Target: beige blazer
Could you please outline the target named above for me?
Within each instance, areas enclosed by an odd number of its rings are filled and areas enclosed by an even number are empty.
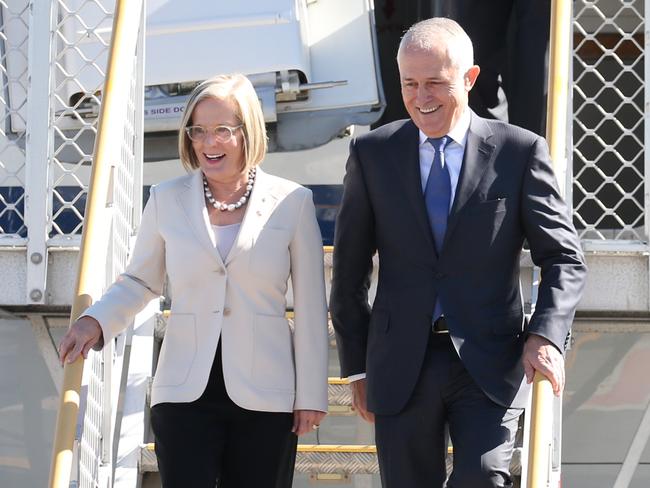
[[[296,409],[327,411],[327,370],[328,336],[321,233],[317,224],[311,191],[295,183],[265,173],[258,168],[256,181],[237,237],[226,259],[222,260],[210,236],[208,215],[204,200],[201,173],[197,171],[153,187],[143,215],[135,246],[127,269],[95,304],[84,313],[97,319],[101,326],[105,342],[113,339],[150,300],[161,295],[166,273],[171,287],[172,307],[152,389],[152,405],[164,402],[189,402],[197,399],[206,388],[218,341],[221,336],[225,385],[230,398],[241,407],[259,411],[290,412]],[[292,329],[285,318],[287,282],[291,278],[295,317]]]

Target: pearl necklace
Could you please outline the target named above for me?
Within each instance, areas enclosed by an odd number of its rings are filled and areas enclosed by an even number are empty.
[[[246,191],[242,197],[235,203],[229,204],[217,201],[213,196],[208,184],[206,177],[203,174],[203,183],[205,196],[208,201],[216,210],[233,212],[246,204],[252,191],[256,175],[256,168],[254,167],[250,169],[249,168],[246,185]]]

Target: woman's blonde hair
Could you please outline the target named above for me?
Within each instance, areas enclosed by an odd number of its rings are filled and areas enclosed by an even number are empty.
[[[192,91],[185,106],[178,139],[178,151],[183,166],[189,171],[200,167],[192,146],[192,142],[186,133],[185,128],[192,125],[192,115],[196,106],[200,101],[211,98],[231,101],[234,105],[236,117],[242,125],[244,152],[244,160],[241,170],[244,171],[260,163],[266,155],[267,149],[267,139],[263,113],[260,103],[252,83],[244,76],[240,74],[229,74],[216,76],[201,83]]]

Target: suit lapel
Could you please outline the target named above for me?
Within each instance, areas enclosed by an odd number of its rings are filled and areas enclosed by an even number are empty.
[[[458,222],[459,216],[465,205],[476,189],[486,170],[493,156],[495,146],[488,141],[493,134],[486,122],[472,112],[470,125],[458,184],[453,204],[450,213],[444,243],[446,244]]]
[[[223,265],[222,259],[209,234],[210,223],[208,211],[204,199],[204,192],[202,178],[202,174],[200,170],[195,170],[190,176],[186,183],[186,187],[178,194],[178,200],[186,216],[191,228],[197,239],[207,252],[215,258],[219,264]]]
[[[232,247],[225,260],[226,266],[232,262],[242,251],[250,248],[280,200],[274,191],[272,179],[258,167],[255,182],[238,235]]]
[[[410,119],[396,135],[397,139],[393,146],[393,152],[391,159],[398,162],[398,172],[403,188],[402,195],[408,200],[415,218],[422,233],[429,244],[435,258],[435,249],[422,189],[419,155],[419,131]]]

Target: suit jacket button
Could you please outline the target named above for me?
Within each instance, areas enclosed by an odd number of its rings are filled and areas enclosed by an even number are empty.
[[[225,309],[224,307],[223,314],[225,316],[229,316],[231,314],[231,310],[230,309],[226,307]]]
[[[224,268],[220,268],[216,270],[217,273],[222,276],[225,275],[225,271]]]
[[[435,278],[440,279],[444,278],[445,276],[445,274],[441,272],[436,272],[435,274]]]

